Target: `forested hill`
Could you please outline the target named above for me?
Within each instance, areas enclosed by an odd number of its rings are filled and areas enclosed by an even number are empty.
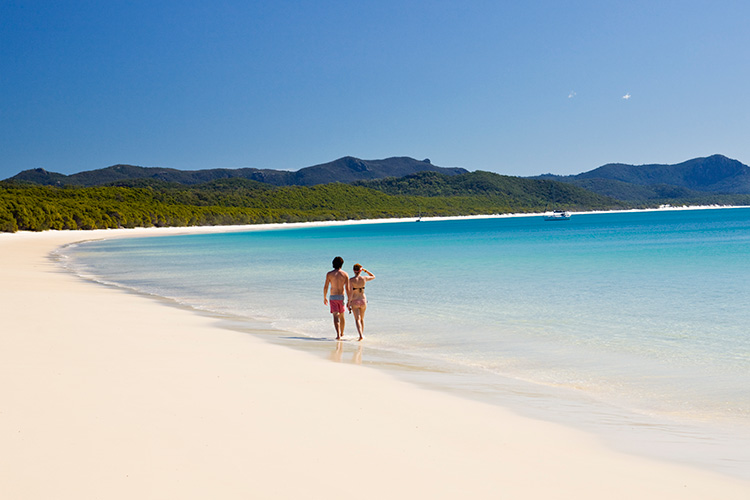
[[[277,186],[310,186],[335,182],[348,183],[359,180],[377,179],[391,176],[398,177],[422,171],[434,171],[452,175],[467,172],[462,168],[445,168],[432,165],[428,159],[420,161],[406,157],[396,157],[379,160],[363,160],[352,157],[345,157],[328,163],[303,168],[295,171],[250,168],[230,169],[212,169],[191,171],[163,168],[120,165],[68,175],[48,171],[41,168],[24,171],[7,180],[13,182],[23,182],[43,185],[92,187],[139,179],[147,179],[189,185],[195,185],[219,179],[239,178],[257,181]]]
[[[581,208],[585,207],[589,209],[611,207],[617,204],[615,200],[569,184],[546,180],[536,180],[502,175],[490,172],[477,171],[450,176],[434,172],[423,172],[402,177],[368,181],[358,181],[355,185],[371,188],[392,195],[401,195],[431,197],[448,197],[461,196],[484,197],[527,206],[562,208]]]
[[[617,199],[633,201],[707,197],[707,194],[742,195],[750,194],[750,167],[720,154],[704,158],[698,158],[672,165],[651,164],[647,165],[607,164],[591,171],[571,176],[557,176],[549,174],[533,178],[537,179],[547,179],[570,183]]]
[[[601,210],[652,207],[662,203],[750,205],[750,195],[705,193],[686,187],[662,184],[649,185],[613,179],[584,176],[574,181],[592,189],[587,190],[569,180],[563,182],[505,176],[483,171],[470,172],[442,169],[438,171],[420,171],[403,176],[356,181],[352,184],[337,182],[307,186],[278,186],[245,178],[221,178],[198,184],[181,183],[168,176],[129,176],[109,178],[107,186],[41,185],[18,179],[0,182],[0,231],[63,229],[89,229],[154,226],[179,226],[386,218],[391,217],[446,216],[547,211],[554,209],[581,210]],[[353,158],[345,158],[311,171],[320,179],[334,174],[344,181],[343,171],[355,172],[360,168],[362,175],[381,176],[388,172],[417,169],[431,164],[410,159],[394,159],[363,163]],[[606,197],[601,189],[614,186],[615,190],[628,196]],[[741,178],[743,171],[729,162],[726,172],[736,171]]]
[[[547,181],[537,181],[509,178],[484,172],[452,176],[436,173],[424,173],[406,177],[402,182],[410,188],[391,188],[399,184],[396,179],[389,180],[378,188],[338,183],[317,185],[312,187],[296,186],[278,187],[244,179],[225,179],[194,186],[187,186],[151,180],[127,181],[133,184],[144,182],[144,187],[131,186],[63,187],[0,182],[0,231],[63,229],[89,229],[160,226],[223,225],[256,223],[386,218],[390,217],[447,216],[524,212],[541,212],[551,207],[573,209],[602,209],[625,208],[624,204],[594,194],[573,186]]]

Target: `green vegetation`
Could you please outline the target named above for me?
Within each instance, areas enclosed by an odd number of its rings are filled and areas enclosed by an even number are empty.
[[[750,205],[750,195],[719,195],[678,190],[676,199],[670,197],[674,190],[664,189],[664,199],[626,202],[619,201],[568,183],[510,177],[482,171],[450,176],[435,172],[423,172],[403,177],[358,182],[353,185],[336,183],[310,187],[294,186],[278,187],[246,179],[221,179],[198,185],[188,186],[156,179],[131,179],[100,187],[46,186],[16,182],[0,182],[0,231],[67,229],[93,229],[126,227],[222,225],[398,217],[470,215],[501,213],[540,212],[553,209],[582,210],[598,210],[653,207],[660,203],[685,204],[727,204]]]
[[[247,179],[222,179],[191,186],[151,178],[130,179],[99,187],[47,186],[18,182],[0,182],[0,231],[11,232],[22,230],[126,228],[160,226],[224,225],[398,217],[472,215],[480,214],[538,212],[554,209],[581,210],[598,210],[653,207],[663,203],[680,204],[727,204],[750,205],[750,195],[719,195],[659,186],[664,197],[658,200],[633,197],[631,202],[619,201],[568,183],[512,177],[479,171],[454,175],[432,172],[423,172],[402,177],[357,182],[352,185],[338,183],[317,185],[312,187],[293,186],[279,187]],[[622,189],[617,183],[610,181],[610,185]]]
[[[136,179],[98,187],[58,187],[6,182],[0,183],[0,231],[63,229],[94,229],[127,227],[216,225],[400,217],[468,215],[498,213],[543,211],[548,208],[587,209],[622,208],[621,203],[568,184],[515,178],[480,172],[449,176],[432,171],[397,179],[393,178],[354,185],[336,183],[305,187],[297,186],[277,187],[246,179],[222,179],[195,186],[189,186],[152,179]]]
[[[434,172],[423,172],[399,178],[389,178],[377,180],[357,182],[353,185],[371,188],[392,195],[402,195],[432,197],[458,197],[475,199],[506,206],[511,211],[525,211],[530,208],[543,211],[548,206],[561,209],[606,209],[624,205],[612,199],[569,184],[545,180],[537,180],[501,175],[489,172],[477,171],[458,175],[450,176]]]
[[[349,157],[292,172],[254,169],[185,171],[120,165],[68,176],[39,169],[25,171],[0,184],[0,231],[63,229],[88,229],[155,226],[222,225],[398,217],[475,215],[480,214],[539,212],[555,209],[574,211],[656,207],[663,204],[680,205],[750,205],[750,169],[737,161],[717,155],[673,165],[654,165],[648,166],[610,165],[576,176],[559,177],[549,174],[535,178],[510,177],[484,171],[466,172],[463,168],[437,168],[429,162],[405,158],[367,161]],[[347,179],[353,184],[323,183],[330,179]],[[398,177],[418,169],[425,170]]]

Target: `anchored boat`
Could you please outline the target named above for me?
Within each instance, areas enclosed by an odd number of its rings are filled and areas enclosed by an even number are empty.
[[[561,210],[554,210],[551,214],[545,215],[545,221],[556,221],[569,220],[571,216],[569,212]]]

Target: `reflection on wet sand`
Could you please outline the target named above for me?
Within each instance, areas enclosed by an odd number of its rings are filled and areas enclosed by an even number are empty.
[[[345,350],[344,347],[344,342],[335,342],[336,346],[334,350],[330,352],[329,359],[336,362],[342,362],[343,355]],[[363,347],[360,343],[352,353],[352,356],[349,362],[356,364],[362,364],[362,359]]]

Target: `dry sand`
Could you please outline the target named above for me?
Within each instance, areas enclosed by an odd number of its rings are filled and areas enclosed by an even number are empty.
[[[697,469],[616,453],[580,431],[521,417],[497,407],[415,387],[370,368],[331,362],[245,334],[220,328],[216,320],[144,297],[84,281],[61,270],[47,255],[59,245],[84,239],[187,232],[183,229],[0,234],[0,499],[216,499],[335,498],[680,499],[750,499],[750,483]]]

